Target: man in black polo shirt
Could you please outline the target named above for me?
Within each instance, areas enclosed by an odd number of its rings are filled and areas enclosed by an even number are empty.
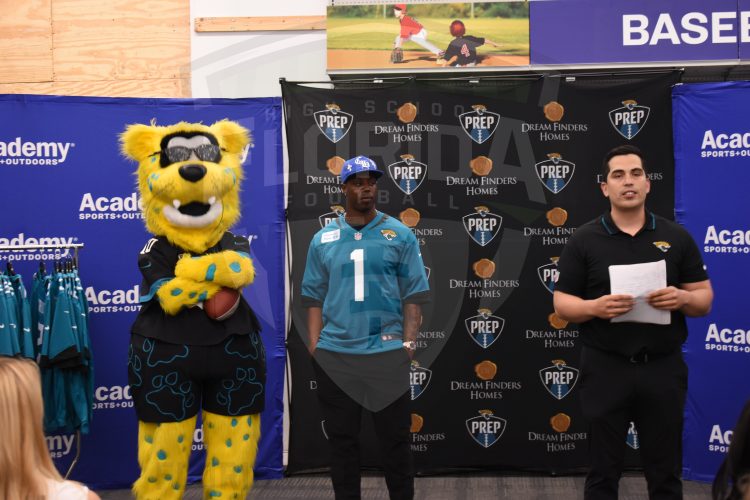
[[[563,319],[580,324],[582,342],[580,394],[584,416],[589,420],[590,468],[586,481],[584,496],[585,500],[616,499],[623,466],[626,436],[630,420],[634,422],[639,434],[641,452],[650,499],[682,499],[681,469],[683,412],[687,385],[687,368],[682,358],[681,347],[687,336],[685,316],[700,316],[709,313],[713,294],[698,248],[687,231],[677,224],[645,210],[645,201],[650,188],[642,153],[636,146],[624,145],[611,150],[604,158],[602,192],[610,201],[611,211],[580,227],[566,245],[558,262],[559,277],[554,294],[555,311]],[[667,288],[652,291],[643,298],[612,294],[610,289],[609,266],[656,262],[666,260]],[[654,308],[671,312],[671,321],[667,325],[627,322],[614,323],[609,320],[631,310],[637,300],[644,300]]]

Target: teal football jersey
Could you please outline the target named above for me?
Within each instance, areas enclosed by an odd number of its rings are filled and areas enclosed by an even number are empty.
[[[301,294],[306,300],[322,304],[323,326],[317,348],[339,352],[358,354],[380,352],[402,348],[403,319],[402,302],[424,302],[429,290],[427,279],[417,240],[411,231],[398,221],[378,211],[376,217],[359,231],[352,228],[342,215],[315,234],[309,247]]]

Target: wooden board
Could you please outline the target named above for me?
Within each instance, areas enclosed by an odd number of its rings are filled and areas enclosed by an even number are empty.
[[[281,31],[304,30],[326,30],[326,16],[267,16],[263,17],[203,17],[195,18],[195,32],[227,32],[250,31]]]
[[[0,77],[0,83],[17,82],[41,82],[53,80],[52,56],[51,0],[0,0]]]
[[[75,82],[13,83],[0,83],[0,94],[32,94],[80,96],[129,97],[167,97],[171,98],[180,97],[188,98],[192,96],[190,79],[148,79],[146,80],[107,80]]]

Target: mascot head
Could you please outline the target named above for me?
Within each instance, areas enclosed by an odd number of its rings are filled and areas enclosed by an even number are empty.
[[[167,126],[137,124],[129,125],[120,138],[123,154],[138,162],[138,183],[147,229],[156,236],[165,236],[172,243],[194,253],[202,253],[217,243],[225,231],[239,219],[239,186],[243,177],[241,155],[250,142],[249,131],[235,122],[225,120],[209,125],[182,122]]]

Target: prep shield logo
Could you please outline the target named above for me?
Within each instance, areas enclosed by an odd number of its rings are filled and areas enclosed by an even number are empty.
[[[325,227],[331,222],[337,219],[345,213],[344,207],[339,205],[334,205],[330,207],[332,211],[319,216],[319,221],[321,228]]]
[[[506,428],[507,420],[495,416],[493,411],[489,410],[479,410],[479,415],[466,420],[466,428],[470,435],[477,443],[485,448],[488,448],[497,442],[503,434]]]
[[[538,275],[543,285],[550,293],[554,293],[554,288],[559,276],[557,265],[559,257],[551,257],[549,264],[542,265],[537,268]]]
[[[389,165],[388,170],[392,179],[398,188],[407,195],[414,193],[421,185],[426,177],[427,169],[427,165],[423,163],[416,161],[412,155],[406,154],[401,156],[402,161]]]
[[[578,379],[579,375],[579,370],[575,368],[567,366],[565,360],[552,360],[553,365],[549,367],[540,370],[539,372],[542,383],[549,393],[558,400],[561,400],[570,394]]]
[[[460,125],[467,134],[475,142],[481,144],[488,140],[494,133],[500,121],[500,115],[496,113],[488,111],[484,104],[472,105],[473,111],[459,115]]]
[[[634,422],[630,422],[630,425],[628,429],[626,440],[627,445],[631,447],[632,449],[636,450],[640,448],[639,442],[639,438],[637,430],[635,426]]]
[[[321,131],[331,142],[336,143],[345,137],[350,129],[353,122],[353,115],[342,111],[336,103],[326,104],[326,110],[313,113],[316,124]]]
[[[411,363],[409,378],[410,376],[410,390],[411,400],[417,399],[427,388],[431,379],[432,371],[426,368],[420,366],[416,360],[412,360]]]
[[[546,188],[553,193],[556,194],[563,190],[569,183],[574,173],[575,168],[575,164],[569,161],[563,160],[559,153],[551,153],[547,155],[549,159],[535,164],[536,173],[539,179]]]
[[[627,100],[622,101],[623,107],[615,109],[609,112],[609,118],[612,125],[623,137],[629,140],[636,136],[642,130],[645,125],[650,113],[650,108],[645,106],[638,105],[635,100]]]
[[[466,319],[465,324],[467,331],[472,339],[481,347],[486,349],[492,345],[500,336],[504,327],[505,319],[492,315],[492,311],[488,309],[480,308],[477,315]]]
[[[463,224],[465,229],[473,241],[484,247],[491,242],[499,232],[502,225],[502,217],[498,215],[490,213],[489,208],[485,206],[479,206],[475,208],[476,213],[463,216]]]

